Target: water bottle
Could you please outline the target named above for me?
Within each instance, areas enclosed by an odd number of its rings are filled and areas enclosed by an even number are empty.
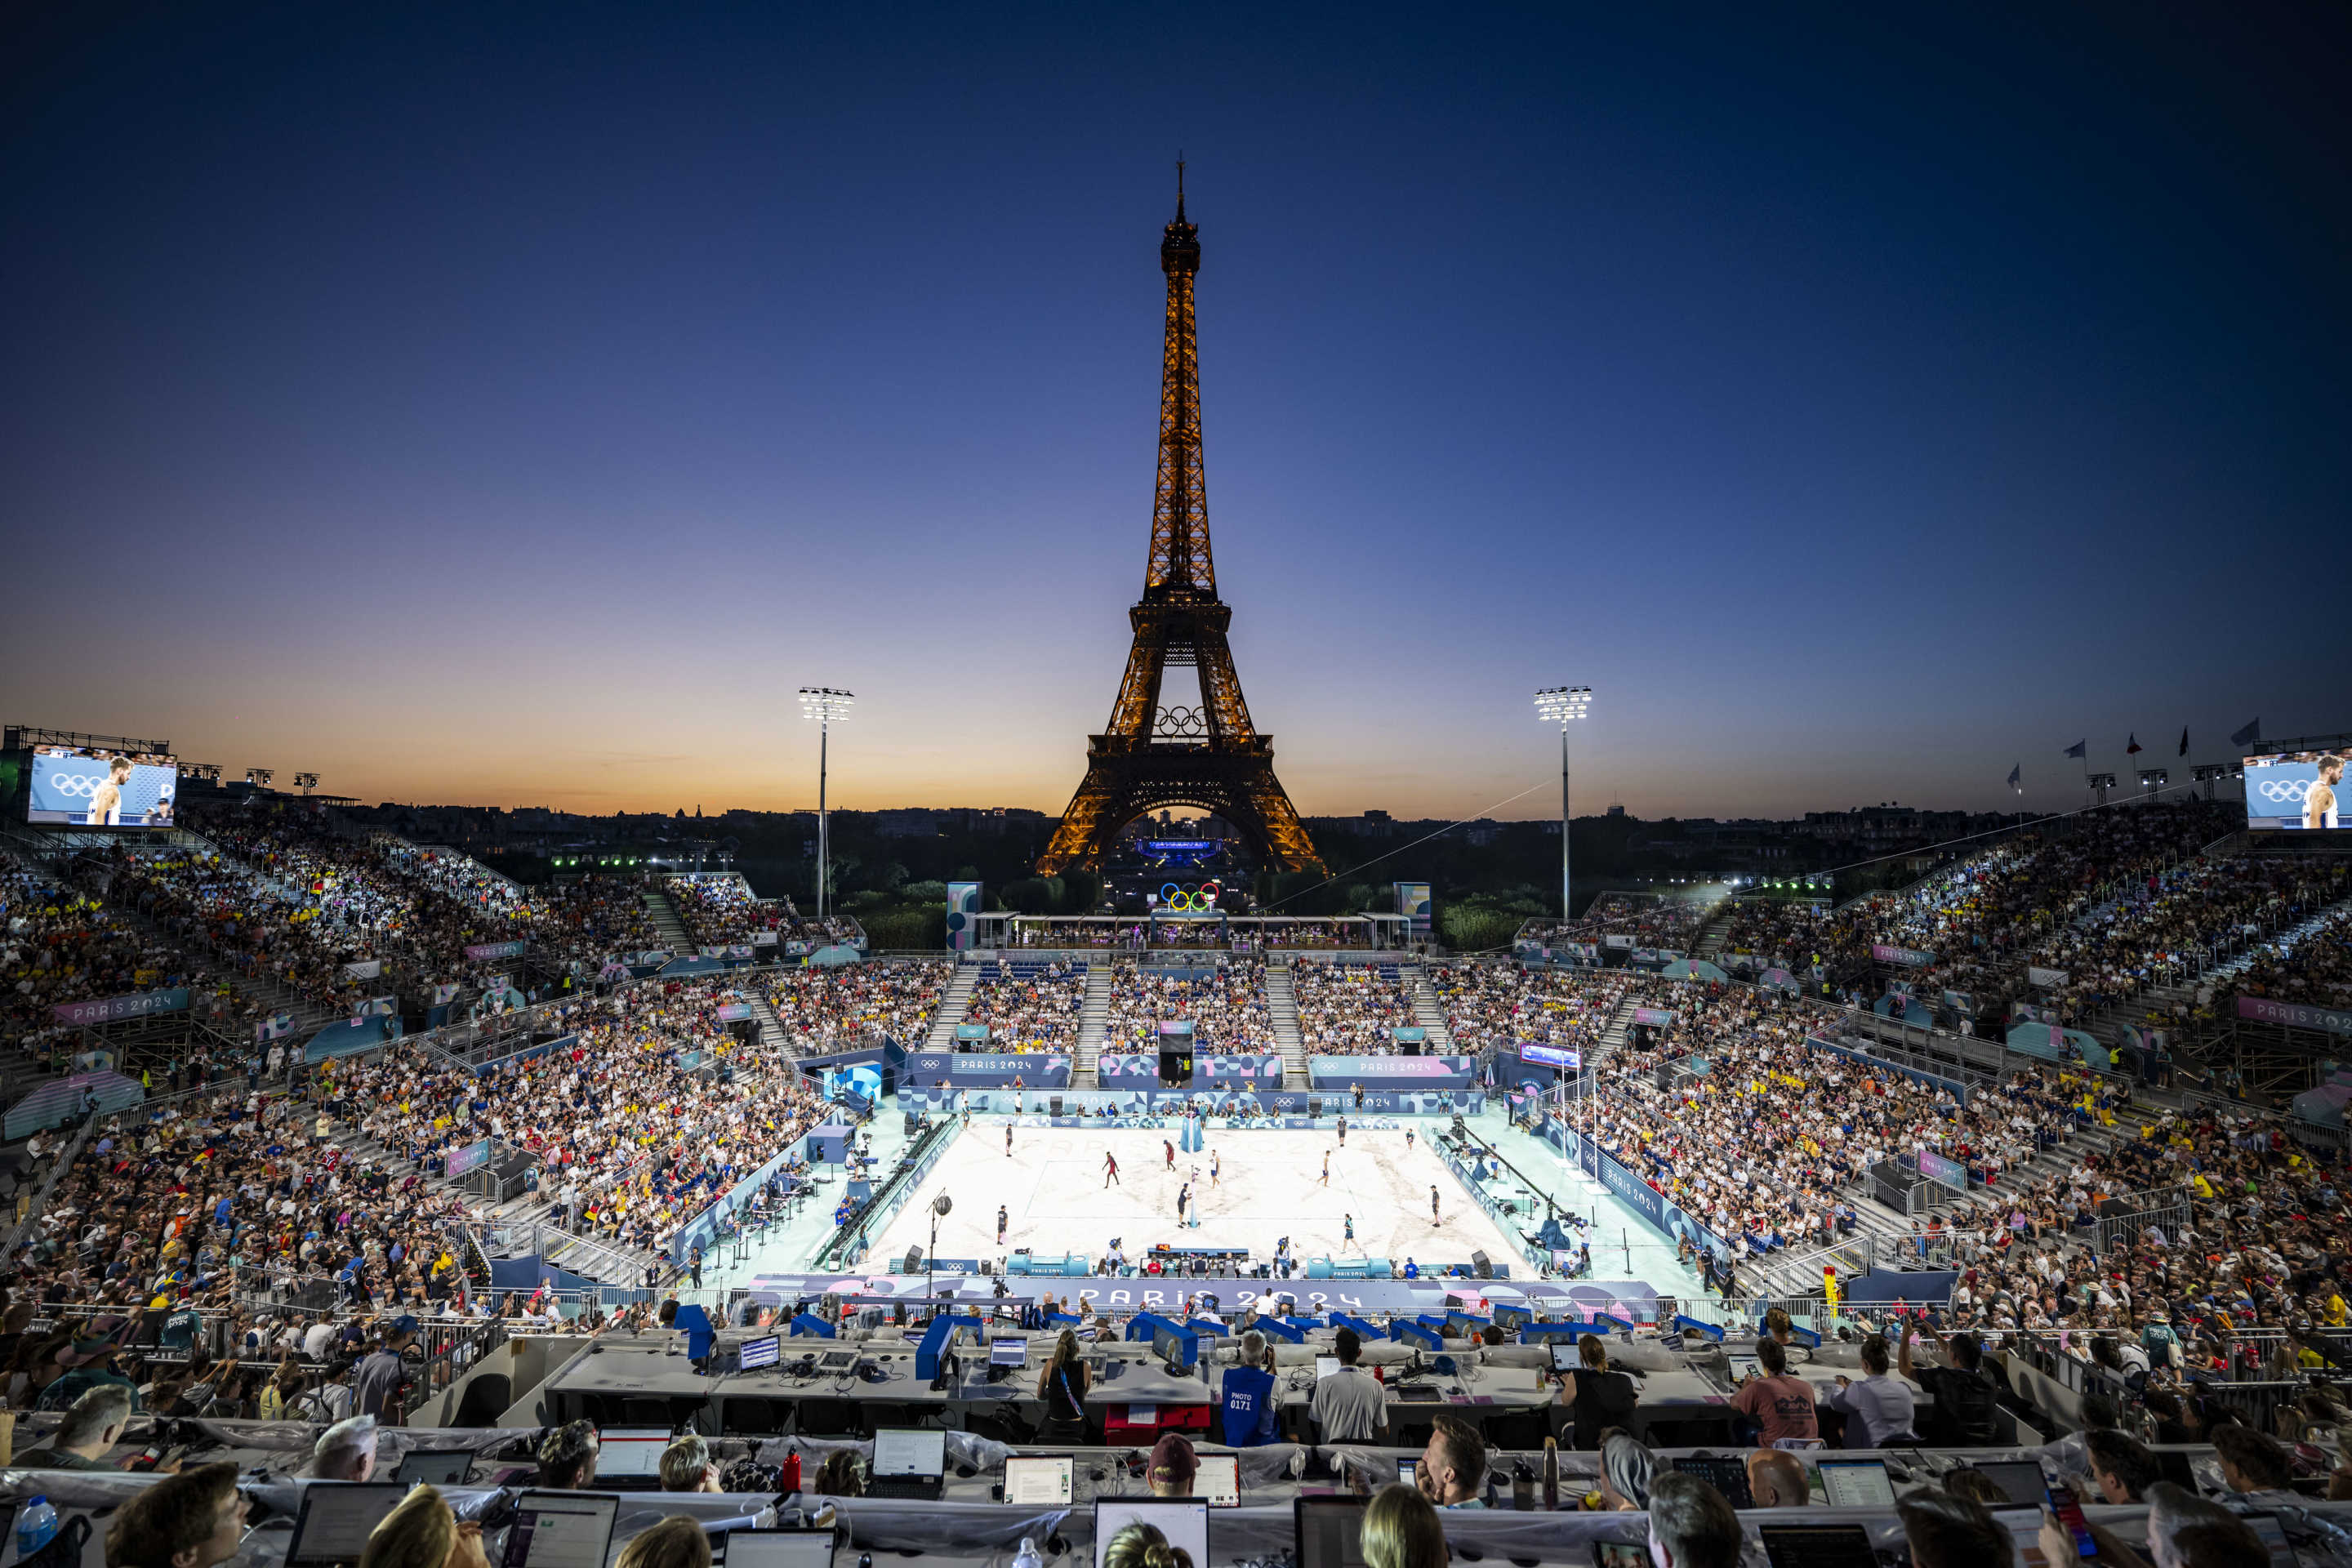
[[[1042,1556],[1033,1538],[1024,1536],[1013,1560],[1013,1568],[1044,1568]]]
[[[19,1514],[16,1524],[16,1550],[18,1562],[23,1562],[46,1545],[58,1533],[58,1515],[44,1494],[34,1497]]]

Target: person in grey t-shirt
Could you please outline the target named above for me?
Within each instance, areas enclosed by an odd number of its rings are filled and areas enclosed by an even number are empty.
[[[1849,1433],[1848,1448],[1880,1448],[1895,1437],[1912,1437],[1916,1400],[1909,1385],[1888,1374],[1889,1352],[1884,1337],[1874,1335],[1863,1342],[1859,1352],[1866,1376],[1856,1383],[1842,1377],[1825,1402],[1828,1407],[1846,1415],[1859,1427],[1858,1433]]]
[[[1336,1352],[1341,1367],[1330,1375],[1318,1380],[1310,1401],[1310,1411],[1322,1443],[1372,1442],[1383,1434],[1386,1425],[1386,1395],[1379,1382],[1355,1366],[1360,1355],[1360,1339],[1353,1330],[1341,1328],[1336,1337]]]

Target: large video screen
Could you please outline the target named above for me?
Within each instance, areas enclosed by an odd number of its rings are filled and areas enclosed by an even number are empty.
[[[2243,773],[2249,829],[2339,830],[2347,826],[2341,810],[2346,752],[2314,751],[2243,759]]]
[[[33,824],[125,827],[168,827],[173,824],[177,780],[176,761],[166,755],[37,744],[32,749],[28,821]]]

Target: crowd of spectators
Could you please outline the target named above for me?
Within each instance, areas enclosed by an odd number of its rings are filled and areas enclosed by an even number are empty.
[[[984,963],[971,993],[962,1022],[987,1026],[992,1051],[1076,1050],[1087,973],[1087,965],[1063,961],[1046,963]]]
[[[1154,1047],[1158,1023],[1192,1021],[1194,1047],[1209,1052],[1247,1054],[1270,1052],[1276,1048],[1261,960],[1221,959],[1213,968],[1170,973],[1123,962],[1114,966],[1104,1051]]]
[[[2292,942],[2273,942],[2256,949],[2228,985],[2226,995],[2242,994],[2274,1001],[2331,1008],[2352,1008],[2352,908],[2332,912],[2314,930]],[[2215,999],[2210,993],[2201,1001],[2209,1009]]]
[[[2093,978],[2055,1005],[2073,1017],[2115,1001],[2123,988],[2262,910],[2284,888],[2268,871],[2245,888],[2190,858],[2229,831],[2231,814],[2211,802],[2194,801],[2127,806],[2079,815],[1992,847],[1907,889],[1870,895],[1832,914],[1812,904],[1771,900],[1743,902],[1729,921],[1725,949],[1780,963],[1828,994],[1867,1004],[1881,989],[1876,947],[1898,948],[1928,956],[1927,963],[1899,966],[1923,995],[1948,988],[1972,994],[1980,1012],[1996,1016],[2028,991],[2028,967],[2065,968],[2059,957],[2082,963]]]
[[[541,1191],[577,1228],[651,1251],[740,1179],[814,1126],[822,1101],[785,1055],[773,1057],[731,1034],[718,1009],[740,996],[723,977],[650,981],[562,1007],[555,1026],[576,1037],[560,1050],[519,1054],[478,1075],[418,1048],[397,1045],[332,1075],[333,1098],[359,1118],[358,1128],[396,1156],[431,1173],[443,1168],[451,1151],[486,1138],[537,1156]]]
[[[1393,1030],[1415,1026],[1414,1009],[1396,966],[1302,959],[1292,964],[1292,985],[1303,1047],[1307,1055],[1383,1055],[1394,1052]]]
[[[1585,1050],[1589,1061],[1618,1005],[1638,976],[1628,969],[1521,969],[1515,965],[1461,963],[1432,966],[1426,973],[1444,1008],[1448,1030],[1457,1049],[1474,1052],[1491,1045],[1507,1047],[1524,1042]]]
[[[1806,1043],[1830,1016],[1814,1005],[1759,989],[1725,984],[1657,983],[1658,994],[1634,999],[1675,1011],[1672,1029],[1621,1055],[1616,1092],[1596,1103],[1599,1142],[1711,1231],[1729,1248],[1731,1264],[1790,1245],[1828,1245],[1855,1227],[1853,1186],[1874,1164],[1926,1151],[1961,1163],[1980,1181],[1998,1187],[2007,1172],[2032,1160],[2042,1144],[2075,1122],[2077,1089],[2092,1101],[2086,1116],[2112,1115],[2113,1090],[2088,1089],[2087,1075],[2020,1074],[1998,1088],[1979,1089],[1962,1105],[1948,1091]]]
[[[71,1040],[79,1030],[56,1021],[54,1010],[58,1005],[156,989],[200,985],[205,974],[183,952],[132,924],[92,890],[61,883],[0,860],[0,1026],[23,1053],[47,1063],[55,1047]]]
[[[944,961],[909,961],[780,970],[768,977],[768,1000],[784,1031],[803,1054],[816,1055],[854,1048],[884,1037],[909,1047],[924,1040],[954,968]]]
[[[788,903],[756,899],[746,880],[737,874],[715,878],[677,875],[663,879],[662,884],[693,941],[699,945],[740,945],[752,943],[757,933],[775,931],[796,921],[796,913]]]
[[[1687,952],[1697,935],[1720,907],[1720,896],[1672,896],[1614,890],[1599,895],[1576,920],[1530,921],[1520,929],[1519,939],[1554,946],[1575,942],[1606,945],[1611,935],[1622,939],[1616,945]]]

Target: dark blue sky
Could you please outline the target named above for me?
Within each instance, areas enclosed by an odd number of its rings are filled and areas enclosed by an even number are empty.
[[[1528,694],[1560,681],[1599,689],[1580,747],[1579,800],[1652,816],[1776,814],[1885,801],[1997,806],[2021,762],[2032,806],[2072,801],[2069,742],[2118,770],[2129,731],[2168,764],[2183,723],[2206,761],[2254,713],[2273,737],[2352,728],[2347,695],[2347,26],[2342,10],[1964,9],[1894,19],[1722,11],[954,9],[310,8],[168,10],[15,37],[0,112],[0,332],[16,400],[0,441],[12,588],[0,700],[7,719],[172,738],[189,759],[317,769],[349,794],[596,808],[803,805],[814,752],[786,692],[805,682],[851,686],[864,700],[835,758],[838,803],[1063,805],[1112,699],[1149,528],[1161,290],[1155,250],[1181,148],[1204,257],[1198,294],[1209,511],[1243,683],[1302,810],[1457,814],[1544,815],[1555,754]]]

